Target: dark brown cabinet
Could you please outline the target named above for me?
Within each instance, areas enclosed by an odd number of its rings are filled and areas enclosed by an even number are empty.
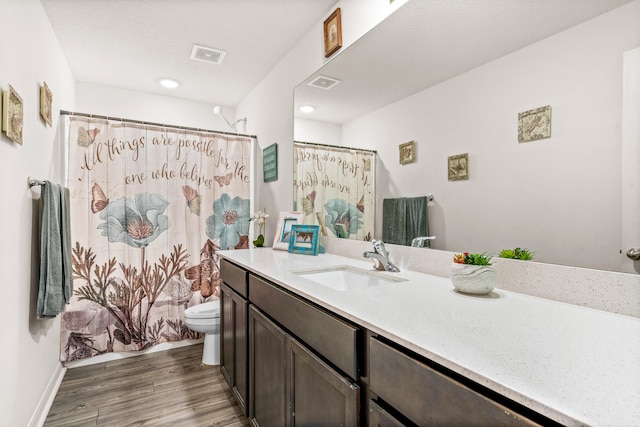
[[[248,338],[247,334],[248,326],[248,313],[249,301],[233,289],[247,289],[247,272],[223,260],[221,266],[226,281],[221,284],[221,294],[220,298],[221,304],[221,356],[220,369],[244,413],[248,416]]]
[[[498,426],[534,426],[538,424],[507,407],[491,399],[431,367],[422,361],[412,357],[395,347],[375,338],[369,338],[369,386],[372,393],[419,426],[433,425]]]
[[[285,426],[287,418],[286,367],[286,356],[287,338],[286,334],[282,329],[253,306],[249,307],[249,339],[250,349],[249,362],[250,388],[249,417],[253,425],[266,427],[275,426]]]
[[[368,401],[369,411],[369,427],[403,427],[405,424],[401,422],[394,417],[372,400]]]
[[[290,338],[288,344],[289,401],[291,406],[289,426],[357,426],[359,418],[359,387],[348,380],[325,363],[316,355],[295,340]]]
[[[360,396],[360,387],[352,380],[323,360],[325,354],[320,355],[307,344],[303,344],[299,339],[308,338],[331,355],[337,354],[336,359],[353,372],[357,371],[355,340],[356,328],[322,311],[255,276],[250,275],[251,305],[249,310],[250,418],[255,426],[359,426]],[[347,349],[346,354],[336,352],[336,348]],[[316,328],[324,328],[324,333],[314,333]],[[341,338],[346,339],[346,343],[340,344]],[[295,338],[292,329],[297,332]]]
[[[525,426],[558,425],[551,420],[425,358],[329,311],[263,278],[223,259],[220,267],[223,280],[221,300],[222,320],[222,371],[237,399],[254,426],[346,426],[395,427],[403,425]]]

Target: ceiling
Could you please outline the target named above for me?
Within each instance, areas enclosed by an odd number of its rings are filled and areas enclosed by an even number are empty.
[[[85,0],[40,0],[61,45],[76,81],[94,83],[235,107],[300,40],[331,11],[337,0]],[[194,44],[227,51],[223,63],[219,65],[189,59]],[[169,90],[158,85],[159,78],[172,78],[182,83],[177,89]]]
[[[336,0],[41,0],[76,80],[235,107],[302,38],[334,8]],[[630,1],[625,0],[411,0],[382,23],[327,63],[318,73],[341,79],[341,83],[329,91],[304,87],[296,90],[296,106],[305,103],[319,107],[310,118],[337,123],[345,122],[562,31]],[[223,63],[219,65],[189,59],[194,44],[227,51]],[[182,85],[172,90],[161,87],[157,80],[165,77],[177,79]]]
[[[630,0],[411,0],[364,36],[348,47],[295,90],[296,116],[316,120],[341,124],[430,87],[595,17],[629,2]],[[311,87],[306,84],[319,75],[340,79],[341,83],[328,90]],[[311,104],[317,108],[310,116],[300,113],[297,107]]]

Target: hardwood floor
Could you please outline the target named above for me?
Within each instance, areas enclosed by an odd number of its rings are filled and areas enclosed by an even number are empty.
[[[180,427],[203,426],[249,426],[249,421],[242,414],[217,366],[202,365],[202,344],[198,344],[159,352],[67,370],[44,425],[48,427],[61,426],[169,426]]]

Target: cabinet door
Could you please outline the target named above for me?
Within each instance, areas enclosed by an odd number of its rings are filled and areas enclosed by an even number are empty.
[[[291,337],[288,345],[289,361],[289,380],[288,399],[291,404],[289,426],[357,426],[359,421],[359,386],[350,382]]]
[[[402,427],[405,425],[390,414],[378,405],[371,399],[369,402],[369,427]]]
[[[221,337],[220,335],[221,354],[220,369],[229,386],[232,387],[232,380],[231,378],[234,367],[233,348],[233,319],[231,290],[226,284],[222,283],[220,287],[221,292],[220,299],[220,325]]]
[[[248,385],[248,367],[247,363],[248,351],[247,323],[248,309],[248,302],[229,287],[223,283],[221,287],[221,370],[244,414],[248,415],[247,407]]]
[[[286,355],[287,337],[285,332],[252,305],[249,308],[249,410],[252,425],[265,427],[278,426],[285,426],[287,417],[286,390]]]

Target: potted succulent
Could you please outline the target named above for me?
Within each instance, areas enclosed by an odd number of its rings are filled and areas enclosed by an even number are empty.
[[[522,249],[517,247],[514,249],[504,249],[499,253],[499,257],[502,258],[514,259],[523,260],[533,260],[533,253],[527,249]]]
[[[496,272],[495,267],[491,262],[491,257],[483,253],[471,253],[465,252],[454,254],[451,270],[451,280],[456,291],[469,294],[482,295],[490,293],[495,288],[496,280]]]

